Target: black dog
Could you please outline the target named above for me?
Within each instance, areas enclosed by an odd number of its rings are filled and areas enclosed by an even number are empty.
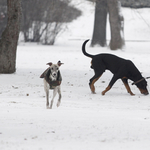
[[[91,68],[94,69],[95,75],[90,79],[90,83],[89,84],[92,92],[95,93],[95,89],[94,84],[101,76],[105,70],[109,70],[114,74],[108,86],[102,93],[102,95],[105,95],[106,92],[110,90],[113,85],[118,79],[122,79],[123,82],[129,94],[134,95],[131,90],[128,84],[128,79],[129,79],[135,82],[143,78],[141,74],[132,61],[121,58],[111,54],[103,54],[93,55],[89,54],[85,51],[85,47],[86,43],[90,40],[86,40],[83,44],[82,47],[82,51],[84,55],[89,57],[92,58],[91,64]],[[136,85],[139,89],[141,93],[147,95],[149,94],[147,88],[147,83],[145,79],[141,80],[143,81],[137,83]]]

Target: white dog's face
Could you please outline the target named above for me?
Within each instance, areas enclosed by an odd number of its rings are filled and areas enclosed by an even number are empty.
[[[57,64],[53,64],[52,62],[46,64],[50,66],[51,74],[50,72],[50,77],[52,81],[56,81],[58,76],[59,68],[63,63],[60,62],[62,61],[58,61],[58,63]]]
[[[50,74],[50,78],[53,80],[51,81],[56,81],[57,79],[59,68],[60,67],[56,64],[52,64],[50,67],[51,73]]]

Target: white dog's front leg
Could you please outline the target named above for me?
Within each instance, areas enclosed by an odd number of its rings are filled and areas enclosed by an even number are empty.
[[[50,109],[52,109],[54,99],[56,95],[58,90],[57,87],[53,90],[53,97],[51,101]]]
[[[45,79],[43,80],[44,84],[44,89],[46,93],[46,107],[49,108],[49,85],[46,81]]]
[[[61,90],[60,86],[58,86],[58,90],[59,98],[57,103],[57,107],[59,107],[61,102],[61,96],[62,98],[61,94]]]

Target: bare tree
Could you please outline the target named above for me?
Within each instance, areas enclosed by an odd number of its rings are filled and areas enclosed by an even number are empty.
[[[106,23],[107,13],[109,13],[109,18],[111,34],[111,38],[110,43],[109,45],[111,50],[121,49],[124,45],[125,44],[124,39],[123,29],[124,27],[124,19],[122,14],[121,13],[121,5],[119,1],[120,0],[96,0],[95,14],[95,18],[93,34],[91,45],[92,46],[98,44],[101,46],[106,46]]]
[[[125,43],[124,42],[124,36],[123,32],[124,24],[124,19],[121,13],[121,5],[119,1],[117,0],[107,0],[108,10],[109,14],[109,18],[111,31],[111,38],[110,43],[109,45],[111,50],[123,49],[121,48],[123,47]]]
[[[48,0],[40,0],[42,1],[36,0],[25,0],[23,1],[22,2],[22,21],[21,30],[23,33],[25,42],[33,41],[34,42],[39,42],[39,31],[42,25],[42,23],[41,22],[43,21],[45,10],[46,12],[46,8],[44,7],[47,7],[52,4],[49,3],[49,4],[44,3]]]
[[[6,28],[7,20],[7,12],[6,1],[1,0],[0,3],[0,37],[1,39],[1,35],[5,28]]]
[[[21,0],[7,0],[7,15],[8,17],[7,21],[7,25],[4,31],[0,40],[0,73],[14,73],[16,70],[16,56],[17,44],[19,35],[20,27],[21,7]]]
[[[69,5],[69,1],[71,0],[37,0],[30,0],[26,1],[23,1],[23,5],[22,3],[23,9],[23,19],[21,31],[23,32],[25,41],[26,42],[30,41],[35,42],[42,42],[43,44],[52,45],[54,44],[55,40],[56,37],[61,30],[62,29],[62,25],[67,22],[71,22],[74,19],[81,15],[81,11]]]
[[[95,9],[95,19],[94,24],[93,35],[92,39],[91,46],[93,46],[97,44],[102,46],[102,47],[106,46],[106,30],[107,14],[107,4],[106,0],[96,0]]]

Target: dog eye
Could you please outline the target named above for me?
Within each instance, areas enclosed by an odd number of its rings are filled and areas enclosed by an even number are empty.
[[[53,70],[53,68],[50,69]]]

